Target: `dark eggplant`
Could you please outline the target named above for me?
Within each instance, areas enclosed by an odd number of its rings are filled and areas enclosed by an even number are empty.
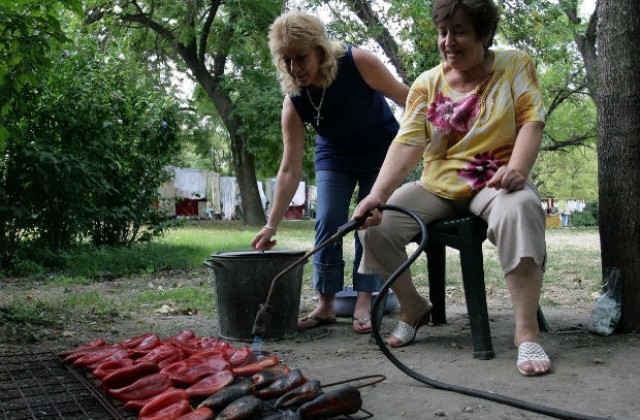
[[[290,410],[287,410],[287,411],[275,413],[263,419],[264,420],[301,420],[300,416],[295,412]]]
[[[274,408],[285,408],[300,405],[317,397],[322,392],[321,383],[317,380],[311,380],[279,397],[274,404]]]
[[[275,380],[272,384],[265,388],[257,391],[257,396],[264,399],[276,398],[296,388],[306,382],[306,378],[302,374],[301,369],[294,369],[284,376]]]
[[[245,380],[236,384],[227,386],[204,400],[196,408],[207,407],[216,412],[222,409],[234,401],[245,396],[255,394],[255,384],[250,380]]]
[[[362,401],[360,391],[356,388],[350,385],[345,385],[341,387],[321,394],[314,399],[305,403],[298,408],[297,412],[300,416],[302,420],[315,420],[326,419],[342,415],[346,415],[353,414],[359,411],[362,406]]]
[[[262,401],[258,398],[250,395],[239,398],[225,407],[216,418],[216,420],[243,420],[250,419],[260,413],[262,409]]]
[[[283,364],[270,367],[265,369],[252,375],[251,377],[257,389],[261,389],[268,386],[276,380],[281,377],[289,373],[291,369],[285,365],[281,365]]]

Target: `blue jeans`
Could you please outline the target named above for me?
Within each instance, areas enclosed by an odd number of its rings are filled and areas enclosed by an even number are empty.
[[[350,173],[326,170],[316,171],[317,197],[317,207],[315,243],[316,247],[337,232],[338,228],[348,222],[350,217],[349,207],[357,184],[358,188],[358,202],[370,192],[377,176],[377,172],[361,173]],[[314,254],[313,286],[316,291],[327,294],[335,293],[342,290],[344,285],[344,264],[342,244],[333,242]],[[355,231],[355,252],[354,265],[352,269],[353,289],[357,291],[370,292],[377,292],[384,282],[380,275],[368,275],[357,273],[362,255],[362,245]]]

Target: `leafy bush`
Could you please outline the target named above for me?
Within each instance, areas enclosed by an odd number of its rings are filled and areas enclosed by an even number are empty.
[[[590,227],[599,225],[599,208],[597,202],[593,202],[591,203],[587,203],[585,209],[581,212],[574,212],[571,216],[571,225],[574,227]]]
[[[4,193],[0,203],[0,250],[14,253],[17,248],[38,246],[48,250],[64,250],[88,240],[95,245],[129,245],[136,241],[145,241],[162,233],[165,219],[152,204],[158,199],[158,188],[168,176],[164,168],[178,149],[177,120],[178,104],[138,67],[124,60],[109,59],[94,53],[92,46],[84,46],[77,51],[64,54],[55,60],[53,71],[43,84],[38,95],[29,102],[22,117],[11,122],[14,135],[8,140],[4,161],[0,167],[0,188]]]

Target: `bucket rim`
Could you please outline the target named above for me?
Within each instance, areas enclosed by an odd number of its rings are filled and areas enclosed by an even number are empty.
[[[224,251],[210,254],[210,259],[227,259],[250,258],[261,258],[284,257],[302,257],[305,253],[305,251],[283,250],[272,251],[241,250],[239,251]]]

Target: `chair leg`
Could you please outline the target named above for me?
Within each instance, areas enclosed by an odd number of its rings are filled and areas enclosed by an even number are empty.
[[[460,255],[463,280],[474,350],[473,354],[473,358],[487,360],[495,357],[495,353],[493,349],[491,338],[485,289],[482,251],[481,246],[474,246],[469,249],[460,250]]]
[[[426,248],[429,285],[429,297],[433,305],[431,321],[435,324],[446,324],[445,283],[446,255],[446,250],[444,245],[436,244],[428,244]]]

